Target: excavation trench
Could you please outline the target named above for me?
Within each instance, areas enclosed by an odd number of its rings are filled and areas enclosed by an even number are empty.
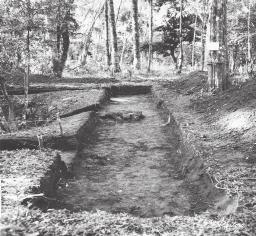
[[[73,177],[67,181],[66,185],[58,190],[58,199],[66,203],[65,205],[72,210],[102,210],[115,213],[118,212],[125,212],[144,217],[161,216],[165,214],[172,215],[185,215],[191,213],[191,202],[195,197],[182,176],[179,170],[181,159],[181,154],[179,148],[179,138],[175,131],[175,124],[163,125],[167,121],[167,117],[163,110],[159,109],[154,105],[153,100],[150,94],[144,94],[142,95],[131,95],[112,97],[109,102],[101,111],[96,114],[96,121],[95,130],[88,132],[81,132],[79,136],[79,147],[77,153],[70,153],[71,158],[75,156],[73,160],[65,160],[72,163],[72,173]],[[122,120],[115,118],[110,118],[105,114],[115,114],[126,111],[141,111],[145,117],[144,119],[132,120]]]

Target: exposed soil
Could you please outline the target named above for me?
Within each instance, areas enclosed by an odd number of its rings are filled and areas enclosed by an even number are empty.
[[[60,158],[56,151],[52,150],[43,150],[45,151],[23,149],[22,150],[10,151],[0,151],[0,161],[2,169],[1,188],[2,186],[2,196],[1,200],[2,206],[2,211],[3,217],[7,214],[17,214],[16,217],[19,217],[19,208],[23,208],[20,204],[23,199],[30,194],[33,193],[35,194],[44,192],[50,194],[54,194],[56,182],[60,179],[60,176],[65,176],[60,172],[65,170],[65,168],[62,168]]]
[[[79,137],[82,143],[84,140],[83,148],[77,155],[73,168],[74,178],[67,182],[67,187],[58,192],[61,199],[70,205],[70,209],[79,210],[104,210],[108,212],[121,212],[146,217],[161,216],[165,214],[172,215],[188,215],[190,210],[190,193],[184,184],[184,180],[181,176],[178,166],[178,160],[180,160],[180,155],[178,152],[179,145],[178,138],[171,127],[167,126],[163,126],[164,121],[159,110],[154,106],[152,106],[152,99],[150,95],[136,95],[132,96],[124,96],[111,99],[110,103],[99,114],[99,122],[91,136],[89,142],[85,142],[89,134],[85,132],[85,137]]]
[[[93,89],[87,91],[62,91],[46,93],[29,95],[29,112],[28,119],[26,125],[22,124],[22,114],[24,105],[22,96],[14,96],[14,102],[15,114],[19,124],[20,129],[19,134],[22,134],[21,131],[27,132],[28,128],[33,128],[33,127],[41,129],[42,125],[47,125],[53,121],[55,121],[59,112],[59,117],[65,117],[73,113],[74,115],[74,111],[78,111],[82,112],[84,108],[95,105],[95,107],[99,105],[100,101],[104,95],[103,90]],[[7,116],[8,108],[5,100],[4,100],[0,96],[0,100],[4,114]],[[34,130],[33,132],[39,133]]]

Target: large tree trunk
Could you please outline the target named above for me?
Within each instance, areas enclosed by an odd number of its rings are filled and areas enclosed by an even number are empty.
[[[53,70],[54,74],[58,77],[62,77],[62,75],[65,65],[67,58],[70,42],[69,31],[68,20],[70,17],[70,9],[65,9],[64,13],[62,8],[61,10],[61,1],[59,0],[58,4],[57,15],[56,36],[55,34],[56,39],[55,43],[56,43],[53,47],[53,57],[52,61],[53,65]],[[61,14],[64,14],[64,19],[61,19]]]
[[[180,0],[180,16],[179,31],[179,37],[180,47],[180,51],[178,59],[178,69],[177,73],[180,74],[182,70],[183,64],[183,46],[182,31],[182,23],[183,7],[183,0]]]
[[[134,59],[133,63],[134,67],[135,70],[139,70],[141,69],[140,54],[140,41],[139,43],[140,37],[139,31],[138,18],[138,1],[136,0],[132,0],[133,16],[133,37],[134,37],[133,41],[134,45],[133,47],[134,55]]]
[[[177,57],[176,57],[174,49],[171,49],[170,52],[170,54],[172,58],[175,65],[176,70],[178,68],[177,65],[178,67],[177,62]]]
[[[61,76],[64,69],[68,55],[68,52],[70,44],[70,39],[68,26],[67,22],[65,22],[62,28],[62,53],[60,62],[61,74]]]
[[[60,42],[57,41],[57,46],[56,44],[57,52],[53,59],[53,70],[54,74],[58,77],[62,77],[62,75],[65,65],[67,58],[70,42],[68,26],[65,22],[62,27],[61,34],[61,38]],[[60,43],[60,46],[58,46],[59,43]],[[57,48],[60,47],[59,49]]]
[[[105,5],[105,27],[106,39],[105,44],[106,42],[106,58],[107,66],[110,66],[111,64],[111,57],[109,45],[109,16],[108,3],[106,0]]]
[[[113,0],[108,0],[109,6],[110,19],[112,32],[112,63],[114,66],[114,72],[116,73],[121,71],[120,66],[120,61],[118,54],[117,37],[116,29],[115,18],[114,7]]]
[[[4,78],[0,76],[0,83],[2,91],[4,97],[7,102],[9,111],[8,112],[8,116],[7,120],[8,122],[8,128],[10,132],[15,131],[17,131],[17,127],[15,122],[15,118],[14,109],[13,103],[9,95],[8,94],[5,84],[5,80]]]
[[[151,71],[152,57],[152,52],[153,36],[153,0],[149,0],[150,8],[150,13],[149,30],[149,45],[148,62],[148,66],[147,71],[149,72]]]
[[[211,0],[209,7],[209,17],[207,34],[208,46],[208,81],[209,89],[212,90],[212,89],[223,90],[227,88],[227,83],[229,70],[228,69],[229,65],[228,60],[227,37],[227,20],[226,16],[227,10],[227,0]]]

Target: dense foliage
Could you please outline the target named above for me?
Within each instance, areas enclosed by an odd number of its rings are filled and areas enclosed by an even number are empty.
[[[44,0],[0,0],[0,19],[1,23],[0,32],[0,62],[1,70],[8,72],[15,68],[26,68],[29,56],[31,73],[54,74],[61,76],[65,68],[76,67],[82,64],[84,68],[90,61],[101,68],[105,68],[105,40],[104,33],[105,29],[103,5],[104,1],[95,2],[90,0],[85,1],[77,0],[54,1]],[[231,70],[236,70],[240,67],[244,67],[248,59],[248,41],[251,45],[252,60],[254,63],[255,51],[255,1],[244,1],[228,1],[228,30]],[[153,0],[154,27],[153,48],[155,60],[171,64],[176,63],[179,49],[179,36],[180,2],[176,0]],[[207,20],[208,0],[199,0],[195,1],[187,0],[183,2],[182,25],[182,37],[184,44],[185,66],[188,67],[191,63],[192,54],[194,54],[196,65],[199,66],[202,47],[201,41],[204,36]],[[132,54],[133,42],[132,31],[132,1],[114,0],[114,7],[116,18],[118,55],[122,64],[129,64],[133,61]],[[149,40],[149,9],[150,5],[148,1],[138,1],[140,42],[142,54],[142,62],[147,60],[147,56]],[[90,57],[86,62],[81,63],[83,53]],[[247,18],[250,11],[250,19]],[[192,53],[192,46],[195,50]],[[146,65],[142,63],[142,68]]]

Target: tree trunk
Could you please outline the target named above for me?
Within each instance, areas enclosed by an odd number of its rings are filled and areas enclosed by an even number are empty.
[[[15,118],[13,102],[11,100],[8,94],[5,84],[5,79],[2,77],[0,77],[0,83],[3,95],[4,95],[4,97],[8,104],[8,128],[10,132],[15,131],[17,131],[17,127],[15,122]]]
[[[177,61],[177,57],[175,55],[174,49],[171,49],[170,52],[170,54],[172,58],[175,65],[176,70],[178,68]]]
[[[65,66],[68,54],[68,52],[70,44],[69,30],[68,27],[67,22],[65,22],[62,29],[62,53],[60,63],[60,68],[61,72],[60,70],[61,75],[61,77]]]
[[[201,37],[201,48],[202,46],[201,51],[201,71],[204,71],[205,61],[205,27],[204,25],[202,30]]]
[[[116,73],[121,71],[119,62],[120,64],[118,53],[117,36],[116,29],[115,18],[114,7],[113,0],[108,0],[109,6],[110,20],[111,24],[112,36],[112,63],[114,66],[114,72]]]
[[[203,13],[202,22],[203,20],[202,24],[201,39],[201,71],[204,71],[205,65],[205,56],[206,52],[205,48],[206,42],[206,30],[208,14],[207,13],[207,5],[209,1],[207,0],[203,0]]]
[[[248,0],[248,11],[247,28],[247,50],[248,48],[247,57],[247,73],[249,78],[253,77],[252,76],[253,68],[252,69],[253,65],[252,59],[251,44],[251,34],[250,30],[251,31],[250,27],[251,23],[251,0]]]
[[[136,0],[132,0],[133,16],[133,38],[134,36],[133,42],[134,46],[133,47],[134,56],[133,67],[134,65],[134,70],[139,70],[141,69],[140,54],[140,41],[139,43],[140,37],[139,31],[138,18],[138,1]]]
[[[178,61],[178,69],[177,73],[180,74],[182,70],[183,64],[183,47],[182,32],[182,22],[183,6],[183,0],[180,0],[180,16],[179,31],[179,37],[180,47],[180,51]]]
[[[125,52],[127,41],[127,35],[125,35],[125,37],[123,39],[123,43],[122,50],[120,58],[120,64],[123,65],[124,54]]]
[[[196,38],[197,24],[197,14],[195,17],[195,22],[194,33],[193,37],[192,50],[192,59],[191,63],[192,69],[194,69],[195,63],[195,46]]]
[[[111,57],[109,45],[109,16],[108,3],[106,0],[105,5],[105,27],[106,39],[105,44],[106,42],[106,58],[107,66],[109,67],[111,64]]]
[[[69,32],[68,21],[67,23],[70,14],[70,10],[67,10],[66,14],[64,18],[63,22],[59,22],[58,21],[56,30],[57,30],[56,41],[56,46],[53,53],[54,53],[53,60],[53,70],[54,74],[58,77],[62,77],[63,71],[64,70],[68,54],[68,52],[70,44],[70,37]],[[57,20],[60,21],[60,18]],[[60,14],[60,13],[61,12],[57,13]]]
[[[27,35],[26,44],[27,56],[26,61],[27,59],[26,66],[26,71],[24,75],[24,115],[23,119],[26,120],[27,113],[29,100],[28,99],[29,82],[30,72],[30,29],[28,25],[27,30]]]
[[[209,89],[225,90],[227,87],[227,83],[229,70],[228,69],[229,65],[228,61],[227,38],[227,19],[226,15],[227,11],[227,0],[211,0],[210,2],[208,28],[207,34],[208,42],[208,81]]]
[[[53,72],[57,77],[61,77],[62,71],[61,73],[60,62],[61,55],[60,57],[61,43],[61,26],[60,17],[61,11],[60,7],[61,3],[60,0],[58,1],[57,18],[56,33],[55,38],[56,36],[56,45],[53,46],[53,56],[52,60],[53,68]]]
[[[149,45],[148,62],[148,66],[147,71],[149,72],[151,71],[152,57],[152,52],[153,36],[153,0],[149,0],[150,8],[150,13],[149,30]]]
[[[80,60],[80,64],[83,66],[86,65],[87,58],[91,42],[92,33],[93,33],[94,26],[97,20],[101,14],[104,8],[104,4],[105,5],[104,3],[102,7],[101,5],[99,9],[95,14],[93,20],[93,21],[87,35],[86,34],[86,38],[85,40],[83,49]]]
[[[123,0],[120,0],[120,1],[117,13],[116,20],[116,24],[117,24],[120,11]]]

